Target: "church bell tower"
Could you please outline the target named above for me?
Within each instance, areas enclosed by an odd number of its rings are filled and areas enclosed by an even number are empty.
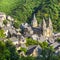
[[[35,16],[35,14],[34,14],[32,22],[32,27],[34,27],[34,28],[38,26],[37,20]]]

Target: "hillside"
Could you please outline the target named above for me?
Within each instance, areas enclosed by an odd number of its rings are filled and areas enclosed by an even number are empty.
[[[43,17],[46,19],[49,17],[51,17],[53,23],[54,31],[54,32],[57,31],[55,32],[60,32],[60,0],[0,0],[0,11],[3,12],[4,12],[8,15],[10,15],[14,17],[15,19],[15,20],[19,21],[19,25],[20,24],[23,22],[27,22],[25,21],[29,22],[29,19],[30,21],[34,13],[35,13],[39,24]]]

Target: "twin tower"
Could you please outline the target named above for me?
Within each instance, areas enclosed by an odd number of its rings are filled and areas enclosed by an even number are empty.
[[[53,28],[51,19],[50,18],[46,21],[45,19],[42,20],[41,29],[42,35],[47,38],[47,37],[51,37],[53,33]],[[33,28],[37,28],[38,26],[37,19],[36,21],[35,13],[32,21],[32,26]]]

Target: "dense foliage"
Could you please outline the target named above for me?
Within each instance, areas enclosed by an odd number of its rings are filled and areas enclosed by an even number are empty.
[[[34,40],[31,38],[26,38],[26,46],[33,45],[38,45],[38,41]]]
[[[19,23],[18,22],[14,22],[13,26],[17,29],[19,28]]]
[[[27,49],[22,47],[20,49],[22,52],[23,50],[25,54],[27,51]]]
[[[5,25],[7,25],[7,20],[4,20],[3,23]]]
[[[13,45],[11,41],[7,41],[5,44],[3,41],[0,41],[0,60],[19,60],[19,55],[17,54],[15,46]]]
[[[48,47],[48,44],[45,42],[41,43],[41,46],[43,50],[42,49],[41,56],[35,57],[29,56],[25,57],[23,56],[19,56],[14,45],[13,44],[10,40],[6,41],[7,42],[0,41],[0,60],[60,60],[60,55],[56,55],[52,52],[54,52],[54,49],[52,47]],[[21,50],[26,52],[26,49],[22,48],[21,49]]]
[[[60,32],[60,0],[0,0],[0,11],[3,12],[4,12],[8,15],[10,15],[15,18],[16,21],[17,19],[17,24],[15,21],[14,23],[14,27],[17,28],[19,27],[19,24],[23,23],[21,22],[26,22],[30,23],[31,20],[34,13],[36,14],[36,17],[38,21],[38,23],[42,23],[41,22],[43,18],[48,19],[46,18],[51,17],[53,24],[54,32]],[[7,42],[0,41],[0,60],[60,60],[60,55],[57,55],[53,54],[54,50],[52,47],[48,47],[48,44],[46,42],[40,43],[42,44],[39,43],[42,48],[43,49],[41,53],[42,57],[38,56],[40,57],[36,57],[38,58],[27,56],[29,57],[20,57],[16,51],[16,49],[14,45],[13,45],[11,41],[7,41]],[[36,41],[31,39],[27,39],[27,43],[26,44],[27,46],[32,45],[38,45],[38,40],[36,43]],[[0,38],[4,38],[5,37],[4,32],[1,28],[0,30]],[[8,22],[4,20],[3,24],[4,22],[5,26],[7,23]],[[26,49],[22,48],[20,49],[26,52]],[[58,41],[59,42],[60,42],[60,38],[56,40]]]
[[[12,1],[8,0],[0,0],[0,11],[5,12],[5,13],[10,15],[14,17],[15,19],[19,21],[20,25],[22,21],[23,22],[27,22],[25,21],[29,22],[31,21],[32,16],[35,12],[36,14],[36,18],[37,16],[38,23],[42,23],[40,22],[44,16],[45,19],[47,19],[47,17],[51,17],[53,23],[54,31],[60,31],[60,0],[10,0]],[[29,21],[29,20],[30,20],[30,21]]]
[[[0,29],[0,38],[4,38],[5,37],[4,30]]]
[[[60,38],[57,38],[56,40],[59,44],[60,42]]]

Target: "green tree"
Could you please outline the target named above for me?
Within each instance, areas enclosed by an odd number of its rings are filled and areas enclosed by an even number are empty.
[[[3,23],[5,25],[7,25],[7,20],[4,20]]]
[[[21,57],[20,60],[36,60],[35,57],[29,56],[25,57]]]
[[[13,26],[18,29],[19,27],[19,23],[18,22],[14,22]]]
[[[4,38],[5,37],[4,30],[0,29],[0,38]]]
[[[5,45],[6,43],[6,48],[9,50],[10,54],[10,60],[19,60],[19,56],[17,52],[16,53],[16,49],[12,42],[8,40],[9,41],[6,41]]]
[[[60,38],[57,38],[56,40],[59,44],[60,42]]]
[[[42,49],[41,55],[42,55],[41,59],[44,60],[52,60],[56,58],[54,57],[55,55],[54,53],[55,51],[52,46],[49,46],[47,42],[44,42],[39,45],[43,48]]]
[[[5,41],[7,42],[0,41],[0,60],[19,60],[19,56],[17,52],[15,47],[11,41]]]
[[[23,51],[24,51],[25,54],[27,51],[27,49],[26,48],[22,48],[21,46],[20,50]]]
[[[2,41],[0,41],[0,60],[9,60],[10,53],[8,49],[6,49],[6,46],[4,42]]]
[[[30,38],[26,38],[26,44],[27,46],[32,45],[38,45],[38,41],[34,40]]]

